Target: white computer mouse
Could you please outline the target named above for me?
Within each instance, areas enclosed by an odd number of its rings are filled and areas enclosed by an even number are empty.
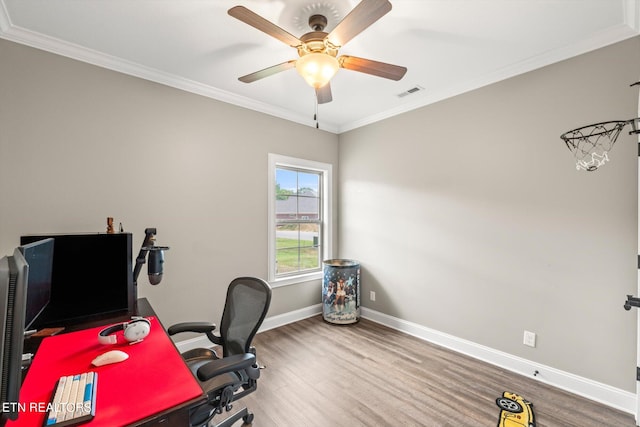
[[[101,366],[109,364],[121,362],[127,359],[129,356],[128,354],[122,351],[118,350],[110,350],[96,357],[91,363],[92,365],[97,366]]]

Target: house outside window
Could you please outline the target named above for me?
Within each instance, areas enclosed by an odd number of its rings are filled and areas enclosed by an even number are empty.
[[[273,287],[322,278],[322,261],[330,257],[331,250],[330,213],[331,165],[323,163],[273,154],[269,154],[269,280]]]

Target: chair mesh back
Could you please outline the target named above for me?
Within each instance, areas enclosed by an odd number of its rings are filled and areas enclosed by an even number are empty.
[[[267,282],[261,279],[248,277],[242,277],[233,280],[228,288],[225,306],[222,318],[220,331],[223,342],[223,357],[249,352],[252,340],[264,320],[270,304],[271,294],[271,289]]]

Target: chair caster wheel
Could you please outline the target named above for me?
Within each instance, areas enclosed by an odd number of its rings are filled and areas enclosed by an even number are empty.
[[[253,421],[254,417],[254,414],[250,412],[242,418],[244,423],[244,424],[251,425]]]

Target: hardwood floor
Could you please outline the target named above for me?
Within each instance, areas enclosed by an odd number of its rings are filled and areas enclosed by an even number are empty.
[[[262,372],[257,391],[236,403],[238,408],[246,404],[255,415],[253,427],[406,426],[462,427],[471,426],[497,426],[500,411],[495,401],[505,391],[514,392],[533,402],[537,427],[559,426],[564,427],[618,427],[635,426],[634,417],[628,414],[440,347],[364,319],[356,324],[343,326],[326,324],[319,315],[311,318],[258,334],[254,340],[259,362],[267,367]],[[217,423],[224,417],[216,417]]]

